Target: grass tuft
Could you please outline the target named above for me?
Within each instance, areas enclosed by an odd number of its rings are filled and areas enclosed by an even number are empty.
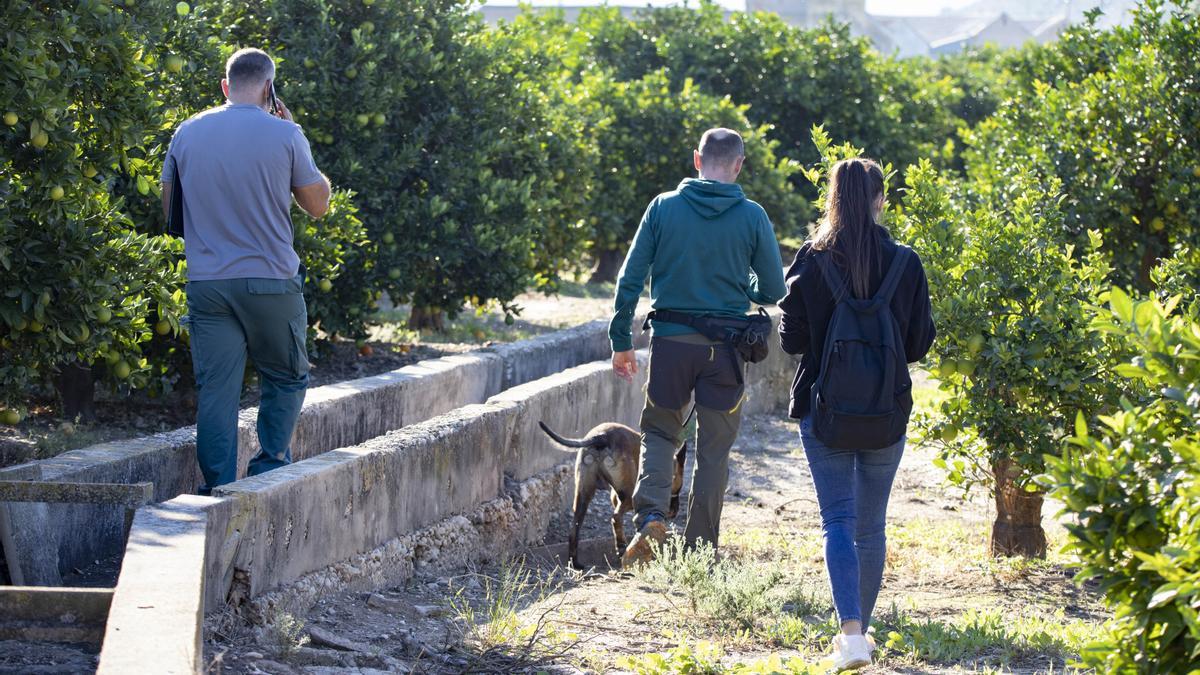
[[[725,656],[721,647],[710,642],[701,641],[693,644],[683,644],[665,653],[653,653],[621,658],[617,661],[620,668],[640,675],[672,675],[680,673],[699,675],[748,675],[757,674],[788,675],[825,675],[829,670],[829,663],[812,664],[799,657],[787,657],[777,654],[753,661],[725,663]]]
[[[278,612],[268,624],[267,635],[269,644],[280,654],[285,657],[291,656],[302,647],[308,644],[310,638],[304,633],[305,623],[290,613],[284,612]]]
[[[518,561],[509,560],[502,563],[497,577],[481,576],[482,599],[473,602],[461,589],[449,601],[451,611],[461,632],[461,643],[472,659],[468,672],[497,672],[523,669],[554,660],[579,643],[578,635],[558,632],[548,621],[548,617],[559,610],[563,602],[551,603],[532,622],[524,620],[520,614],[522,609],[543,602],[560,589],[535,577],[533,570]]]
[[[887,649],[904,660],[922,663],[969,665],[975,667],[1008,667],[1017,663],[1036,663],[1041,667],[1065,669],[1075,661],[1083,648],[1100,635],[1101,627],[1083,621],[1066,618],[1061,610],[1048,615],[1032,614],[1006,615],[997,610],[968,610],[951,621],[932,619],[914,619],[893,610],[893,614],[882,618]]]
[[[693,615],[712,624],[739,631],[752,630],[758,626],[761,619],[779,612],[782,602],[780,595],[774,592],[783,579],[783,574],[778,570],[732,557],[718,559],[712,547],[702,543],[689,550],[681,538],[673,537],[661,548],[656,558],[643,572],[644,578],[667,594],[680,594],[684,596]]]

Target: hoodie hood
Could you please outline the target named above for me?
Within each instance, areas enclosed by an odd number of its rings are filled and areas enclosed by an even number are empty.
[[[677,188],[678,192],[699,215],[708,219],[714,219],[719,217],[730,209],[742,203],[746,198],[740,185],[735,183],[725,183],[716,181],[688,178],[683,180]]]

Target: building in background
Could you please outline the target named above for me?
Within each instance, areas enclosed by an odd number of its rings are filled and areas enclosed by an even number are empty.
[[[1020,46],[1030,41],[1045,43],[1054,40],[1069,25],[1083,20],[1086,11],[1098,7],[1105,13],[1100,23],[1104,26],[1127,22],[1137,0],[978,0],[958,10],[949,10],[934,16],[896,16],[867,13],[865,0],[746,0],[747,11],[772,11],[796,26],[813,26],[830,17],[849,24],[853,33],[870,38],[880,52],[894,53],[902,57],[951,53],[988,44],[1004,48]]]
[[[1083,20],[1086,11],[1098,7],[1105,13],[1099,24],[1106,26],[1127,22],[1138,0],[978,0],[958,10],[948,10],[934,16],[896,16],[867,13],[864,0],[746,0],[746,10],[775,12],[792,25],[806,28],[818,25],[829,17],[849,25],[853,33],[870,39],[879,51],[904,57],[951,53],[989,43],[1002,48],[1019,47],[1029,41],[1046,42],[1054,40],[1069,25]],[[517,6],[487,3],[479,9],[489,23],[513,19],[520,11]],[[610,0],[609,5],[619,7],[624,15],[631,16],[647,7],[644,3]],[[567,0],[559,6],[572,21],[582,7]]]

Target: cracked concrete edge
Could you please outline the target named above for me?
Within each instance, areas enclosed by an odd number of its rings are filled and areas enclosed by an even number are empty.
[[[137,511],[133,520],[119,577],[110,606],[97,672],[101,675],[149,672],[181,674],[201,672],[203,663],[203,628],[206,544],[208,523],[207,509],[220,501],[210,497],[182,496],[167,503],[143,507]]]

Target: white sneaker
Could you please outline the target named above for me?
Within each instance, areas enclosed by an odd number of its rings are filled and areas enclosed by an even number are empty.
[[[873,645],[862,635],[842,635],[837,636],[833,641],[833,666],[837,671],[856,670],[872,664],[871,654]]]

